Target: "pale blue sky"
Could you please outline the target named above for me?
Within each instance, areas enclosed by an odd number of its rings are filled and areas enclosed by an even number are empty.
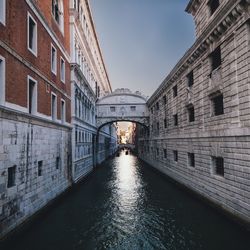
[[[189,0],[90,0],[93,15],[98,37],[113,90],[122,87],[129,88],[133,91],[139,90],[146,95],[150,96],[156,89],[189,47],[194,43],[194,25],[192,16],[184,12]]]

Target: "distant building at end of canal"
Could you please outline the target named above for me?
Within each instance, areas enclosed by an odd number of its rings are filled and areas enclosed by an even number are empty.
[[[0,237],[10,231],[47,204],[70,186],[92,171],[94,166],[103,161],[116,150],[116,128],[112,125],[104,126],[99,133],[99,142],[96,143],[97,128],[95,119],[96,115],[95,103],[98,98],[112,91],[95,30],[88,1],[58,0],[45,1],[39,0],[1,0],[0,5],[0,198]]]
[[[250,223],[250,93],[249,74],[250,48],[249,44],[250,36],[249,16],[250,12],[249,1],[238,0],[234,1],[228,0],[211,0],[207,1],[191,0],[188,5],[186,11],[194,16],[196,31],[196,41],[180,60],[147,102],[150,112],[150,131],[140,128],[140,137],[138,143],[139,157],[183,185],[199,194],[234,215]]]

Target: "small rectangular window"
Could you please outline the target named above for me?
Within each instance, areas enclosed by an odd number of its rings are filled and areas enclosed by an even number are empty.
[[[27,31],[28,37],[28,48],[36,57],[37,55],[37,24],[34,18],[28,13],[27,27],[28,33]]]
[[[192,87],[194,83],[194,79],[193,72],[192,70],[187,76],[188,82],[188,87]]]
[[[164,122],[164,128],[167,128],[167,119],[165,117]]]
[[[216,116],[224,114],[224,105],[223,96],[221,93],[220,95],[216,96],[211,99],[212,103],[213,113],[214,116]]]
[[[57,51],[53,45],[51,43],[51,70],[56,76],[57,70]]]
[[[156,110],[159,110],[159,102],[157,102],[156,105]]]
[[[63,100],[61,100],[61,122],[64,123],[66,119],[65,118],[66,114],[65,101]]]
[[[157,156],[159,156],[159,148],[156,149]]]
[[[42,173],[43,161],[38,161],[38,176],[42,176]]]
[[[56,95],[52,93],[51,98],[51,112],[52,120],[55,121],[57,117],[57,99]]]
[[[132,106],[130,107],[131,111],[136,111],[136,106]]]
[[[211,69],[212,71],[216,69],[221,66],[221,51],[220,47],[217,47],[210,55],[211,65]]]
[[[8,188],[12,187],[16,185],[16,165],[13,166],[8,168],[8,179],[7,186]]]
[[[178,114],[174,114],[176,115],[173,115],[174,122],[174,126],[178,126]]]
[[[213,173],[220,176],[224,176],[224,159],[221,157],[212,157],[212,161]]]
[[[173,88],[173,97],[176,97],[178,95],[178,91],[177,86],[176,84]]]
[[[116,110],[116,108],[114,107],[110,107],[110,111],[113,112],[117,111]]]
[[[163,100],[162,98],[163,102],[163,104],[166,105],[167,101],[167,100],[166,96],[163,96]]]
[[[219,0],[210,0],[208,3],[210,9],[210,13],[211,15],[216,11],[220,4]]]
[[[65,83],[65,62],[63,58],[61,58],[60,63],[60,77],[62,82]]]
[[[6,19],[6,0],[0,0],[0,22],[4,25],[5,25]]]
[[[188,112],[188,118],[189,122],[194,122],[195,120],[195,115],[194,106],[191,106],[187,108]]]
[[[151,108],[151,114],[153,114],[153,108]]]
[[[176,150],[173,151],[174,161],[177,162],[178,162],[178,151]]]
[[[30,114],[36,114],[37,108],[37,82],[35,80],[28,76],[28,110]]]
[[[56,169],[59,169],[60,167],[60,157],[56,157]]]
[[[195,157],[194,153],[188,153],[188,165],[191,167],[195,167]]]
[[[167,156],[167,149],[163,149],[164,157],[166,160]]]

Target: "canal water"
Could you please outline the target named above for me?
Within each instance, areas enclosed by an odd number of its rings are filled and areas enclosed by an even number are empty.
[[[198,249],[217,250],[233,250],[250,249],[250,233],[220,214],[216,211],[176,186],[167,179],[144,164],[132,155],[127,155],[123,152],[120,156],[107,161],[79,186],[23,231],[14,236],[2,245],[0,249],[19,250],[68,250],[79,249],[84,250],[101,249],[134,250],[145,249],[194,250]]]

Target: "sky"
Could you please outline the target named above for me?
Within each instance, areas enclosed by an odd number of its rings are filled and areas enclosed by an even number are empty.
[[[193,44],[195,39],[194,30],[194,23],[191,15],[184,12],[189,0],[90,0],[91,8],[98,38],[113,91],[117,88],[128,88],[134,91],[138,90],[150,97],[189,47]]]

